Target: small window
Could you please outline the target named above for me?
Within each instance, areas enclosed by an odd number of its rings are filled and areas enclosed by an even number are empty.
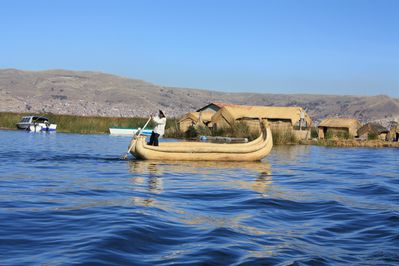
[[[46,122],[47,121],[49,120],[45,118],[39,118],[38,117],[37,122],[42,123]]]

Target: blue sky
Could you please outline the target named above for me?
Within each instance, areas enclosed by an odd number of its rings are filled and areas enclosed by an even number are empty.
[[[60,69],[101,71],[148,81],[161,85],[209,89],[236,92],[299,93],[369,95],[385,94],[399,98],[399,0],[322,0],[234,1],[176,0],[110,1],[90,0],[29,1],[7,0],[0,4],[0,68],[14,68],[30,70]]]

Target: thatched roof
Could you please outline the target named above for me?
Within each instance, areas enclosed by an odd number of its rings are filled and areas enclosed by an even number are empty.
[[[234,106],[226,106],[216,112],[212,118],[212,123],[217,123],[222,120],[231,125],[235,121],[239,119],[248,118],[252,118],[254,119],[259,118],[289,120],[293,125],[300,121],[301,113],[303,113],[305,121],[311,126],[312,121],[308,114],[300,107],[288,107],[254,106],[236,105]]]
[[[387,133],[390,131],[381,125],[377,123],[367,123],[367,124],[362,126],[358,131],[358,134],[359,136],[364,134],[366,133],[370,133],[378,135],[383,133]]]
[[[346,118],[328,118],[321,121],[318,127],[322,127],[341,128],[356,128],[356,130],[361,127],[361,126],[360,122],[356,119]]]
[[[201,115],[201,120],[204,122],[209,122],[214,114],[213,112],[191,112],[186,114],[178,121],[180,122],[185,121],[183,120],[189,119],[195,122],[198,122]]]
[[[228,103],[218,102],[212,102],[203,107],[197,110],[196,112],[200,112],[208,108],[209,107],[214,106],[219,110],[224,107],[229,106],[231,107],[240,106],[240,105]]]

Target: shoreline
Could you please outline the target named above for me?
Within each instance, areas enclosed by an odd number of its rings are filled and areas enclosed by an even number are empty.
[[[136,128],[141,127],[147,120],[147,118],[135,117],[128,118],[112,117],[95,117],[49,114],[34,114],[18,113],[0,112],[0,130],[13,130],[17,131],[16,124],[23,116],[32,115],[39,115],[48,117],[52,123],[58,124],[57,132],[62,133],[89,134],[109,134],[109,127]],[[363,141],[351,139],[335,139],[321,140],[317,139],[307,140],[297,140],[285,136],[284,132],[274,132],[276,139],[275,145],[311,145],[331,147],[338,147],[349,148],[354,147],[377,148],[399,148],[399,142],[391,142],[379,140],[365,140]],[[177,122],[177,118],[168,118],[165,133],[165,138],[172,138],[181,140],[185,140],[187,136],[178,129]],[[223,132],[218,132],[221,136],[223,136]],[[230,132],[227,134],[233,134],[238,132]],[[239,134],[244,132],[238,131]]]
[[[297,144],[308,145],[322,146],[329,147],[352,148],[399,148],[399,142],[391,142],[380,140],[361,140],[363,141],[351,139],[347,140],[334,139],[332,140],[309,140],[301,141]]]
[[[390,142],[379,140],[367,140],[363,141],[353,140],[341,140],[335,139],[337,140],[302,140],[297,143],[289,143],[273,144],[276,146],[285,145],[296,145],[319,146],[330,147],[345,148],[399,148],[399,142]],[[57,131],[58,133],[75,134],[92,134],[105,135],[109,135],[109,132],[75,132],[61,131]],[[14,128],[0,127],[0,130],[21,131],[15,128]],[[188,139],[183,138],[169,137],[174,139],[183,140],[183,141]]]
[[[87,135],[85,134],[103,135],[109,135],[109,132],[74,132],[58,130],[57,128],[56,132],[50,132],[52,133],[46,132],[33,132],[31,133],[50,134],[58,133],[67,134],[80,134]],[[10,128],[0,127],[0,130],[17,131],[25,132],[25,131],[17,128]],[[26,131],[26,132],[30,132],[31,131]]]

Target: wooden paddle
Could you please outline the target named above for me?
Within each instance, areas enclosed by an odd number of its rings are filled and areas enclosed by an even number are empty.
[[[136,136],[139,137],[141,133],[146,127],[150,121],[151,121],[152,117],[150,117],[142,128],[137,131],[136,134],[134,134],[132,139],[134,139]],[[133,146],[134,145],[131,145],[126,153],[122,156],[121,155],[121,159],[127,160],[126,159],[128,158],[128,154],[129,154]]]

